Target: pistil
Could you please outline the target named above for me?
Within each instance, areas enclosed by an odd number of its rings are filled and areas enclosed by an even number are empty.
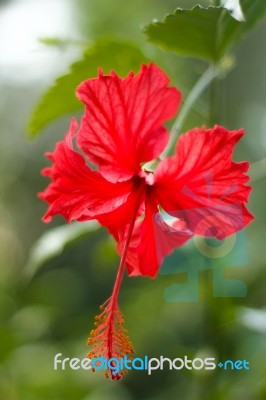
[[[118,304],[118,298],[121,285],[125,268],[127,255],[130,243],[138,213],[139,208],[142,201],[145,190],[146,184],[144,180],[141,180],[139,188],[139,193],[137,197],[136,204],[133,215],[126,234],[126,239],[114,286],[111,297],[100,307],[103,310],[100,315],[96,316],[95,321],[96,329],[91,331],[91,336],[88,340],[88,345],[93,345],[93,349],[88,353],[87,357],[92,359],[104,356],[109,360],[113,358],[119,359],[126,355],[134,353],[134,348],[127,334],[127,330],[123,327],[124,319]],[[115,368],[108,368],[105,374],[107,378],[119,380],[126,371],[113,372]],[[112,362],[110,366],[114,366]]]

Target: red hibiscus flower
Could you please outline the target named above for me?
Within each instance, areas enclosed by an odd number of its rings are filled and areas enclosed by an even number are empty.
[[[109,230],[118,243],[117,249],[121,256],[120,266],[112,295],[105,305],[102,313],[97,319],[97,327],[89,341],[95,347],[88,356],[104,355],[109,358],[133,352],[132,344],[126,339],[117,300],[125,265],[130,275],[142,275],[155,277],[164,258],[176,247],[182,245],[195,234],[220,238],[233,234],[247,225],[253,218],[246,208],[250,187],[246,186],[248,162],[232,162],[232,154],[235,145],[244,133],[243,130],[229,131],[222,127],[194,129],[181,136],[173,156],[162,160],[154,171],[145,169],[145,163],[158,158],[167,144],[169,134],[162,124],[175,115],[181,100],[181,94],[176,88],[168,87],[169,79],[156,65],[152,64],[143,68],[135,77],[132,72],[123,80],[113,72],[107,76],[100,72],[98,78],[86,80],[77,89],[77,97],[85,103],[86,111],[79,128],[77,122],[73,119],[65,140],[57,144],[54,152],[46,155],[52,162],[52,166],[44,169],[43,174],[53,179],[45,191],[38,196],[50,204],[43,220],[48,223],[55,214],[61,214],[70,222],[74,220],[81,221],[96,219]],[[172,216],[171,220],[164,220],[162,210]],[[110,372],[109,376],[119,379],[121,375]],[[82,154],[73,148],[73,139]],[[91,168],[88,163],[96,164],[97,170]]]

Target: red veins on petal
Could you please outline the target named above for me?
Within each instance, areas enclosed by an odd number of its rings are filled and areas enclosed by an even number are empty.
[[[156,65],[152,64],[148,66],[143,65],[141,70],[135,77],[132,72],[124,79],[120,78],[113,72],[107,77],[100,72],[98,78],[86,80],[77,88],[77,96],[86,104],[86,112],[83,118],[78,136],[78,145],[91,161],[99,166],[100,172],[109,180],[115,181],[128,179],[141,171],[140,164],[154,159],[162,152],[168,141],[168,134],[162,124],[175,115],[181,99],[181,95],[177,88],[168,88],[169,78]]]
[[[69,131],[66,136],[64,141],[57,143],[54,153],[46,153],[47,157],[53,162],[53,166],[42,169],[42,174],[51,178],[52,182],[43,193],[39,193],[39,197],[50,204],[48,210],[43,218],[44,222],[49,222],[55,214],[61,214],[69,221],[83,219],[93,219],[100,215],[108,213],[116,209],[127,201],[128,197],[133,190],[134,182],[128,181],[115,184],[108,181],[97,171],[93,171],[87,166],[83,157],[73,149],[72,140],[78,127],[77,122],[73,118]]]
[[[175,155],[162,161],[155,173],[155,189],[158,200],[165,210],[176,217],[184,219],[193,233],[206,236],[215,236],[221,239],[240,230],[254,218],[245,207],[251,188],[245,184],[249,179],[246,173],[250,164],[246,162],[232,162],[232,155],[235,145],[244,134],[244,130],[229,131],[222,127],[216,126],[212,129],[196,128],[181,136],[177,145]]]

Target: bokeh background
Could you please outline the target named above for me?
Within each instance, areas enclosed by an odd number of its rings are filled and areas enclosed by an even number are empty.
[[[70,64],[81,57],[85,45],[104,37],[127,38],[138,45],[146,54],[168,72],[172,80],[186,95],[206,66],[203,62],[184,58],[162,51],[147,42],[141,28],[155,18],[159,19],[179,6],[193,6],[193,1],[153,0],[126,2],[122,0],[0,0],[0,7],[0,289],[0,398],[7,400],[127,400],[136,399],[155,400],[173,398],[196,400],[262,400],[266,399],[266,291],[266,248],[265,180],[266,120],[266,50],[266,20],[261,21],[233,50],[236,65],[227,76],[220,80],[201,97],[187,119],[183,130],[205,123],[209,125],[213,120],[231,129],[244,127],[247,133],[235,152],[235,159],[251,161],[252,191],[249,207],[256,219],[238,239],[239,250],[233,249],[226,259],[206,261],[205,269],[201,253],[193,243],[177,251],[166,262],[156,280],[125,277],[120,298],[121,307],[138,357],[146,355],[157,357],[161,355],[172,358],[187,355],[191,357],[215,357],[222,361],[228,359],[247,359],[252,367],[249,371],[226,371],[218,369],[211,371],[155,371],[150,377],[144,371],[133,371],[118,383],[106,380],[101,372],[93,374],[85,371],[53,371],[53,358],[57,352],[67,357],[83,357],[87,354],[86,341],[99,305],[110,295],[119,260],[112,241],[103,229],[94,224],[67,226],[62,218],[56,217],[49,226],[40,221],[46,207],[35,195],[44,188],[48,181],[40,177],[40,169],[48,163],[43,156],[45,151],[52,150],[56,141],[62,138],[69,124],[70,116],[63,117],[48,125],[36,139],[29,139],[28,121],[43,91],[49,87],[57,76],[66,72]],[[225,278],[243,283],[239,290],[222,293],[223,278],[217,278],[217,267]],[[188,282],[190,268],[198,271],[198,277],[194,284],[194,298],[178,294],[178,289],[189,290]],[[66,39],[66,43],[44,43],[39,39],[48,37]]]

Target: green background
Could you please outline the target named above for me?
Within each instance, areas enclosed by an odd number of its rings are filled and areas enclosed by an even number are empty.
[[[154,357],[214,357],[218,360],[247,359],[252,367],[249,371],[225,371],[217,368],[213,371],[155,371],[150,377],[144,371],[133,371],[119,382],[107,381],[101,372],[93,374],[85,371],[53,371],[54,354],[61,353],[67,357],[84,357],[87,352],[86,341],[99,306],[110,295],[119,261],[114,243],[104,230],[88,225],[69,234],[64,220],[57,216],[49,226],[40,221],[47,207],[36,198],[36,193],[44,188],[47,182],[40,174],[40,169],[48,163],[43,156],[44,152],[52,150],[56,141],[62,138],[69,124],[69,114],[46,126],[41,135],[35,139],[29,139],[28,121],[43,91],[49,87],[57,76],[67,72],[70,63],[80,58],[83,48],[81,43],[75,43],[46,46],[38,41],[39,36],[55,37],[59,34],[49,27],[49,6],[41,17],[47,20],[47,28],[43,34],[28,33],[33,44],[25,54],[19,36],[23,27],[37,25],[42,8],[36,7],[43,1],[0,1],[1,38],[6,44],[0,62],[0,269],[0,398],[8,400],[91,400],[164,399],[179,398],[183,400],[264,400],[266,396],[266,307],[265,303],[266,263],[265,165],[266,135],[266,75],[266,21],[261,21],[233,50],[236,65],[224,79],[217,80],[196,104],[186,121],[184,131],[196,125],[218,123],[230,129],[245,128],[246,135],[235,151],[235,160],[250,160],[253,191],[250,198],[249,208],[256,218],[239,239],[246,256],[237,263],[233,249],[231,258],[218,262],[212,261],[211,267],[204,269],[201,254],[191,245],[177,251],[167,262],[170,270],[154,279],[125,277],[120,295],[120,304],[138,358],[147,355]],[[185,59],[159,49],[147,41],[142,29],[155,18],[160,19],[178,6],[189,7],[197,3],[192,1],[135,0],[131,3],[120,0],[61,0],[57,23],[64,27],[59,36],[91,43],[105,37],[132,41],[150,58],[167,71],[173,83],[181,89],[185,96],[206,67],[205,62],[190,58]],[[166,290],[173,284],[186,284],[188,277],[187,264],[198,271],[198,298],[194,301],[167,301]],[[246,285],[247,293],[241,297],[215,297],[213,290],[215,267],[222,269],[225,278],[238,280]],[[58,231],[33,251],[34,244],[46,231],[62,225],[62,231]],[[178,271],[181,253],[183,258]]]

